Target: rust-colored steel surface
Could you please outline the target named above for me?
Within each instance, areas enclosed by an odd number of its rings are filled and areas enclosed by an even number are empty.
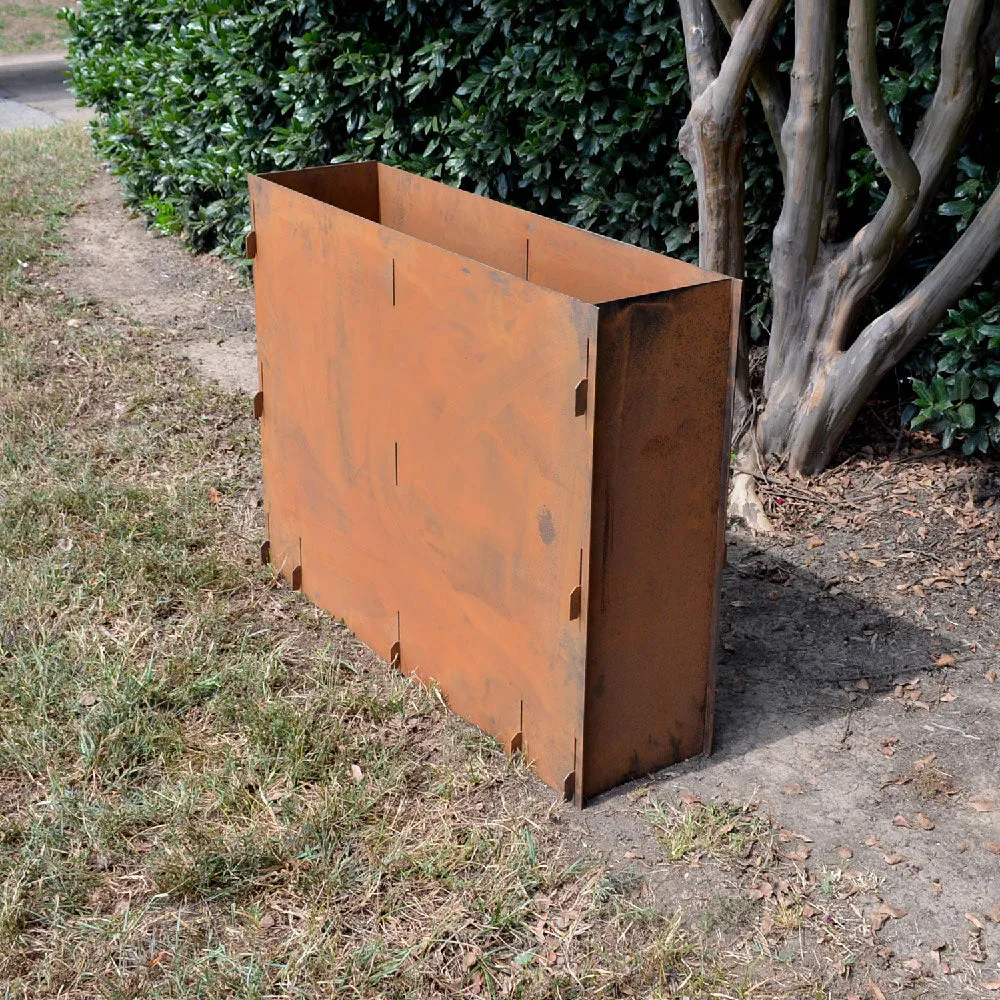
[[[261,552],[295,588],[348,624],[363,641],[402,670],[438,684],[452,709],[531,759],[541,778],[577,803],[627,779],[710,748],[718,598],[739,282],[378,164],[362,163],[250,177],[260,379],[255,409],[261,421],[267,538]]]

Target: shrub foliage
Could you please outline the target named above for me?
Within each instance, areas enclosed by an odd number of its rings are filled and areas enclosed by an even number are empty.
[[[237,255],[247,226],[246,173],[373,157],[637,244],[692,259],[697,255],[697,196],[689,167],[678,154],[676,138],[690,100],[676,0],[370,0],[325,4],[310,0],[83,0],[79,11],[67,11],[73,79],[79,97],[102,112],[97,147],[116,167],[131,201],[163,231],[183,234],[194,248]],[[1000,356],[993,330],[1000,285],[991,277],[910,363],[915,390],[909,416],[972,451],[1000,443]],[[934,89],[945,2],[884,2],[879,36],[885,94],[905,140]],[[937,204],[937,212],[909,254],[899,282],[911,286],[951,242],[992,189],[1000,172],[1000,120],[990,113],[1000,80],[995,80],[984,109]],[[746,152],[748,301],[753,338],[766,338],[768,318],[767,262],[780,182],[774,151],[757,106],[749,106]],[[869,217],[885,195],[885,183],[847,106],[847,168],[839,200],[844,223]],[[841,83],[849,101],[845,58]],[[788,46],[787,29],[772,44]]]

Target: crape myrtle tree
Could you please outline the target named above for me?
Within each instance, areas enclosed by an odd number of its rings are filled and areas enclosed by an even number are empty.
[[[1000,0],[949,0],[940,46],[937,86],[908,145],[889,114],[876,61],[876,0],[794,0],[754,0],[744,9],[741,0],[679,0],[692,102],[680,136],[681,151],[693,169],[698,191],[700,264],[737,277],[743,273],[743,102],[751,86],[761,102],[783,185],[782,206],[772,239],[770,274],[773,309],[766,365],[760,395],[750,392],[745,338],[740,351],[734,431],[737,460],[736,495],[746,500],[746,476],[772,460],[786,461],[794,474],[813,475],[827,466],[848,427],[880,379],[924,338],[989,264],[1000,247],[1000,189],[995,190],[951,247],[941,247],[939,260],[907,289],[904,283],[878,315],[862,323],[860,318],[915,238],[981,104],[1000,41]],[[842,181],[844,119],[855,115],[885,180],[886,195],[879,208],[853,233],[838,232],[837,190]],[[777,31],[795,48],[788,61],[772,42]],[[846,22],[848,74],[836,72]]]

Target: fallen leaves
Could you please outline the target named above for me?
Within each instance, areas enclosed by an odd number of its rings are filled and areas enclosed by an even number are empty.
[[[956,662],[955,657],[950,654],[943,654],[935,660],[935,666],[939,668],[954,666]]]
[[[782,790],[785,795],[800,795],[804,794],[802,786],[797,783],[784,786]]]
[[[896,751],[895,749],[900,741],[900,737],[890,737],[882,740],[879,748],[881,753],[886,757],[890,757],[894,755]]]
[[[356,783],[360,783],[363,779],[364,776],[361,767],[356,763],[352,763],[350,767],[350,773],[352,780]]]
[[[996,842],[991,842],[986,845],[986,850],[996,855],[1000,856],[1000,843]]]
[[[974,811],[983,813],[988,812],[993,812],[997,810],[997,803],[996,798],[992,795],[984,793],[969,800],[968,804]]]
[[[871,919],[872,934],[876,933],[891,919],[901,919],[907,915],[907,911],[902,909],[892,907],[887,904],[883,903],[872,912]]]
[[[807,861],[811,854],[811,847],[803,843],[798,846],[794,851],[785,852],[784,857],[793,861],[802,862]]]
[[[898,814],[893,819],[893,825],[898,827],[907,828],[912,828],[912,824],[905,816]]]
[[[899,864],[907,860],[905,856],[895,852],[884,855],[884,860],[887,865],[894,866]]]
[[[916,818],[918,826],[923,830],[928,831],[935,829],[935,823],[924,812],[918,813]]]

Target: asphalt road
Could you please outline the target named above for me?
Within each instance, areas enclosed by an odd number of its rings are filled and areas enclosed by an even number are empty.
[[[0,131],[23,127],[45,127],[66,121],[87,120],[90,116],[90,109],[76,107],[75,97],[67,90],[65,77],[67,66],[65,54],[61,53],[34,54],[0,57]]]

